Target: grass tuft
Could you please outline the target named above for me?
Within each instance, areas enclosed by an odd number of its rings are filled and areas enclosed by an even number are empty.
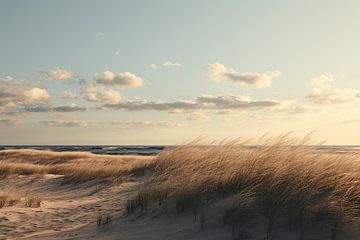
[[[106,225],[110,224],[110,223],[112,219],[111,215],[107,213],[108,214],[98,214],[97,219],[97,227],[105,226]]]
[[[25,206],[27,207],[31,207],[35,208],[40,207],[42,200],[40,197],[34,195],[30,195],[30,194],[25,197]]]

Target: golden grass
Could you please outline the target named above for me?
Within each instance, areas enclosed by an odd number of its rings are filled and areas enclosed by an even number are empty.
[[[285,136],[278,138],[261,139],[257,147],[249,147],[246,142],[238,140],[224,141],[219,144],[203,145],[199,142],[195,142],[173,149],[164,150],[152,161],[153,173],[140,189],[137,197],[128,201],[126,205],[126,210],[129,215],[137,209],[147,210],[150,204],[156,200],[161,206],[166,202],[173,202],[177,212],[193,211],[195,220],[200,208],[230,197],[234,198],[234,204],[224,209],[222,219],[225,224],[236,225],[241,225],[253,216],[262,215],[266,224],[266,238],[271,240],[273,231],[279,219],[286,218],[290,227],[298,229],[300,235],[299,239],[304,239],[306,227],[322,224],[329,227],[334,240],[339,229],[346,229],[350,227],[355,230],[360,229],[360,156],[354,152],[339,154],[321,151],[308,145],[308,138],[298,141]]]
[[[28,207],[40,207],[42,200],[42,198],[38,196],[30,194],[28,194],[25,198],[25,206]]]
[[[89,153],[76,152],[74,153],[68,153],[32,150],[4,150],[0,152],[0,177],[4,178],[10,175],[50,174],[63,175],[74,181],[85,181],[93,179],[106,178],[114,178],[121,177],[125,175],[140,173],[146,169],[151,163],[150,159],[153,157],[139,156],[119,156],[97,155]]]
[[[19,197],[21,196],[20,193],[15,193],[17,194],[5,192],[1,192],[0,195],[0,208],[9,207],[16,205],[24,200],[23,201],[23,205],[26,207],[34,207],[32,208],[40,207],[42,200],[43,199],[39,196],[31,193],[26,193],[23,197]]]

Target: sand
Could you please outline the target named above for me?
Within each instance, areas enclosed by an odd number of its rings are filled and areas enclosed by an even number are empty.
[[[193,223],[191,214],[185,214],[181,216],[172,216],[158,215],[157,211],[142,215],[136,214],[125,218],[123,210],[125,201],[136,194],[139,181],[131,181],[117,185],[105,183],[97,180],[79,184],[63,184],[64,177],[53,175],[39,175],[23,176],[10,176],[0,181],[0,187],[8,193],[31,192],[42,198],[41,206],[32,208],[24,206],[21,202],[14,206],[6,206],[0,210],[1,225],[0,230],[0,239],[198,239],[199,235],[208,239],[220,239],[223,234],[230,235],[226,229],[220,229],[215,237],[213,231],[200,231],[199,223]],[[111,215],[111,220],[109,224],[97,227],[97,219],[98,215]]]

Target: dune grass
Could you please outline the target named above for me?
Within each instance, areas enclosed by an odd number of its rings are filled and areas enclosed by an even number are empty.
[[[6,206],[13,206],[17,204],[20,200],[21,199],[17,196],[16,195],[3,192],[0,192],[0,208],[2,208]]]
[[[63,175],[67,177],[69,181],[73,183],[95,179],[100,179],[109,178],[113,179],[132,174],[137,174],[148,168],[151,163],[150,159],[153,157],[139,156],[119,156],[97,155],[89,153],[76,152],[74,153],[42,151],[34,150],[4,150],[0,152],[0,177],[3,178],[12,175],[52,174]]]
[[[25,206],[28,207],[40,207],[42,200],[42,198],[38,196],[31,194],[27,194],[29,195],[25,196]]]
[[[156,202],[161,206],[173,206],[178,214],[189,210],[193,213],[195,222],[201,210],[208,206],[213,205],[217,202],[231,199],[231,204],[224,205],[220,218],[223,223],[232,227],[233,231],[251,220],[256,216],[261,216],[265,226],[265,235],[267,239],[272,239],[274,230],[280,222],[285,220],[288,224],[289,231],[298,231],[300,240],[305,239],[307,229],[319,225],[327,227],[332,239],[336,239],[338,231],[358,231],[360,227],[360,159],[358,153],[336,153],[320,151],[315,147],[309,146],[308,138],[300,140],[293,139],[286,135],[279,138],[261,139],[256,147],[249,147],[248,142],[239,140],[225,141],[210,146],[197,141],[174,149],[163,150],[152,162],[152,176],[144,182],[136,198],[130,200],[126,203],[125,210],[128,215],[137,210],[145,211]]]

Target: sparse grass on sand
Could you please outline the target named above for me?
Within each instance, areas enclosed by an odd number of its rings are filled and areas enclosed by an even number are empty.
[[[136,198],[129,200],[125,206],[126,213],[130,214],[136,211],[146,212],[152,205],[161,206],[164,212],[169,211],[169,205],[178,213],[189,211],[193,213],[194,219],[200,221],[200,226],[204,226],[204,215],[219,203],[224,202],[217,216],[225,225],[229,225],[234,233],[248,223],[264,224],[264,235],[266,239],[272,239],[275,228],[281,224],[288,226],[289,231],[297,231],[300,240],[304,239],[308,230],[320,226],[325,229],[330,239],[335,239],[339,232],[349,232],[357,234],[360,227],[360,156],[355,152],[339,153],[320,151],[315,147],[309,146],[307,137],[300,141],[292,139],[286,135],[279,138],[261,139],[256,147],[249,147],[248,142],[239,140],[224,141],[219,144],[205,145],[198,141],[173,149],[164,150],[152,161],[153,173],[143,184]],[[243,233],[239,232],[238,237]]]
[[[42,201],[41,197],[35,196],[37,195],[28,194],[25,198],[25,206],[28,207],[40,207]]]
[[[6,206],[13,206],[17,204],[20,200],[20,198],[19,197],[12,194],[5,193],[1,192],[3,193],[0,193],[0,208],[2,208]]]

